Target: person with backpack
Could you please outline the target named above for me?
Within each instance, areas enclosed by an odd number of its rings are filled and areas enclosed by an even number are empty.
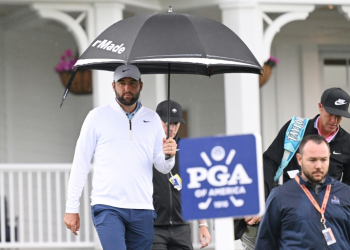
[[[319,115],[316,116],[308,121],[305,131],[304,136],[311,134],[318,134],[322,136],[326,139],[330,146],[331,151],[330,160],[329,174],[332,178],[350,185],[350,134],[340,126],[343,117],[350,118],[350,114],[348,111],[350,101],[350,97],[345,91],[340,88],[329,88],[323,92],[320,103],[318,103]],[[277,185],[274,179],[282,160],[284,152],[284,143],[287,131],[290,121],[288,121],[281,129],[273,142],[263,155],[263,159],[265,186],[265,197],[267,198],[273,187]],[[297,170],[301,171],[295,154],[283,171],[283,183],[284,183],[291,179],[290,171]]]
[[[318,103],[319,114],[312,119],[308,119],[296,117],[286,123],[280,130],[277,136],[267,150],[263,154],[264,182],[265,186],[265,198],[267,199],[272,189],[277,186],[279,177],[282,176],[284,183],[291,179],[301,169],[296,158],[297,146],[287,153],[285,148],[288,143],[295,141],[299,143],[303,136],[311,134],[318,134],[324,137],[329,144],[331,153],[330,157],[329,172],[329,176],[350,186],[350,134],[340,126],[343,117],[350,118],[349,108],[350,98],[349,94],[340,88],[333,87],[325,90],[321,97],[320,103]],[[246,230],[247,226],[255,226],[259,224],[261,217],[250,217],[243,220],[235,220],[235,238],[240,239],[244,242],[247,237],[243,235]],[[257,234],[257,227],[255,231]]]

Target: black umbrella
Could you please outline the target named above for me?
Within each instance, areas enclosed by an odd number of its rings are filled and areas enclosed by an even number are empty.
[[[223,24],[210,19],[186,14],[172,13],[171,7],[167,13],[137,16],[122,20],[112,25],[99,35],[84,52],[74,66],[74,70],[83,69],[91,69],[113,71],[120,65],[129,64],[136,65],[142,74],[168,74],[168,99],[170,99],[170,73],[181,74],[196,74],[209,76],[224,73],[250,73],[261,74],[262,68],[252,53],[240,38],[231,30]],[[62,99],[61,107],[67,95],[75,74],[73,74],[68,83]]]

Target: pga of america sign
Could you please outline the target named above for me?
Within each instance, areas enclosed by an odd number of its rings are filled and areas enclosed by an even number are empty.
[[[260,137],[250,134],[246,135],[222,136],[201,138],[185,139],[180,140],[179,147],[179,157],[180,175],[183,181],[182,198],[183,216],[187,220],[228,217],[238,217],[262,214],[264,207],[264,199],[262,171]]]

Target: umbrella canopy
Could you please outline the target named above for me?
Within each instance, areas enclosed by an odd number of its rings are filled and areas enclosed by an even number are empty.
[[[170,99],[170,74],[195,74],[208,76],[225,73],[250,73],[261,74],[262,68],[247,46],[235,33],[223,24],[210,19],[192,15],[173,13],[170,6],[169,12],[157,14],[136,16],[119,21],[108,28],[96,38],[81,56],[74,66],[75,71],[69,80],[61,104],[62,105],[68,93],[77,69],[91,69],[113,71],[120,65],[131,64],[136,65],[142,74],[168,74],[168,103]],[[168,122],[170,112],[168,106]]]
[[[231,30],[221,23],[206,18],[190,15],[169,12],[166,13],[131,17],[118,22],[109,27],[96,38],[75,64],[75,68],[104,70],[113,71],[119,66],[125,64],[133,64],[137,66],[142,74],[163,74],[168,73],[168,64],[171,63],[171,73],[210,75],[225,73],[253,73],[260,74],[261,67],[255,57],[241,39]]]

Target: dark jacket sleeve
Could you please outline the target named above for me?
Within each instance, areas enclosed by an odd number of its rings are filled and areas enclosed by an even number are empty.
[[[342,182],[350,186],[350,140],[350,136],[348,132],[341,128],[341,131],[339,131],[341,138],[338,139],[341,141],[342,163],[343,174],[342,177]],[[333,152],[331,147],[331,161],[332,159],[332,155],[335,159],[335,156]]]
[[[290,120],[282,127],[277,136],[267,150],[264,152],[263,157],[264,182],[265,184],[265,199],[267,198],[275,184],[274,183],[274,177],[277,170],[281,162],[282,156],[283,158],[284,148],[284,141],[286,132],[291,120]]]
[[[350,186],[350,161],[349,163],[350,158],[348,156],[348,161],[344,163],[344,168],[343,173],[342,182]],[[350,152],[350,148],[349,151],[347,152]]]
[[[247,224],[244,219],[234,219],[234,239],[236,240],[240,239],[246,230],[247,226]]]
[[[268,156],[264,154],[263,156],[264,174],[264,183],[265,195],[265,199],[266,201],[273,187],[275,186],[274,177],[278,167],[280,165]]]
[[[281,217],[281,211],[280,207],[278,203],[279,202],[275,195],[275,190],[273,190],[267,200],[266,211],[260,223],[257,239],[255,247],[255,250],[272,250],[279,249],[279,237]]]

